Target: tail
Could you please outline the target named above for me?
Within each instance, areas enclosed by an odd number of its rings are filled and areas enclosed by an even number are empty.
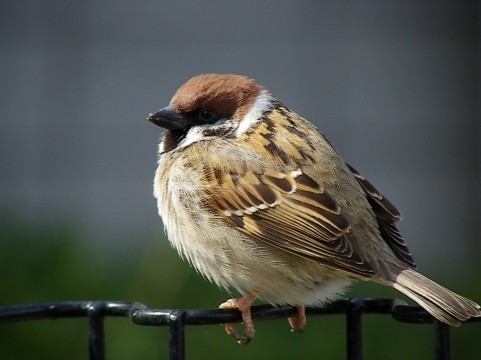
[[[480,306],[474,302],[453,292],[411,269],[401,270],[391,285],[396,289],[414,300],[434,317],[441,322],[454,326],[459,326],[461,322],[473,317],[481,317]]]

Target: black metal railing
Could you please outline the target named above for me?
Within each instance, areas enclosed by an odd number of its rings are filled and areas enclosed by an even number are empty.
[[[169,326],[169,349],[170,359],[185,359],[185,327],[192,325],[205,325],[229,323],[237,323],[242,321],[240,313],[236,310],[194,310],[150,309],[141,303],[117,301],[68,301],[60,302],[0,307],[0,323],[66,318],[87,317],[89,321],[89,360],[105,360],[104,317],[128,317],[134,324],[149,326]],[[434,360],[446,360],[451,359],[450,337],[450,327],[434,319],[423,309],[419,307],[407,306],[404,301],[395,299],[376,299],[355,298],[337,301],[322,308],[306,308],[306,315],[317,315],[346,314],[346,328],[347,358],[351,360],[363,360],[363,315],[368,314],[389,314],[397,321],[414,324],[434,324]],[[288,306],[274,307],[268,305],[252,306],[252,320],[264,320],[285,318],[297,315],[297,308]],[[470,319],[467,323],[481,322],[481,318]]]

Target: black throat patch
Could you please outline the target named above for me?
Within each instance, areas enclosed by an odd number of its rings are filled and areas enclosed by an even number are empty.
[[[187,131],[183,130],[166,130],[163,137],[163,143],[164,147],[161,153],[165,153],[175,149],[182,140],[186,137],[188,130]]]

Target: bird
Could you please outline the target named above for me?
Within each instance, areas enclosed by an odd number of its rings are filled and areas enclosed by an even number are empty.
[[[397,223],[402,217],[396,207],[353,167],[345,162],[324,135],[311,123],[286,106],[253,79],[242,75],[209,73],[194,76],[176,91],[168,106],[148,115],[148,121],[165,129],[158,146],[158,158],[153,187],[158,207],[169,241],[182,257],[208,280],[231,293],[236,290],[240,295],[220,304],[220,309],[236,309],[241,311],[245,334],[239,335],[232,324],[225,324],[226,331],[240,344],[247,344],[256,334],[250,311],[251,305],[258,299],[274,306],[291,305],[297,307],[297,314],[288,319],[293,331],[302,331],[306,323],[305,307],[322,305],[339,298],[353,281],[368,281],[393,287],[416,302],[440,322],[455,326],[470,318],[481,316],[480,307],[477,303],[453,292],[417,272],[413,257],[397,227]]]

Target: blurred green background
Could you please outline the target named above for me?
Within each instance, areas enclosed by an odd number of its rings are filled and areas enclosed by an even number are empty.
[[[69,300],[118,300],[139,301],[153,308],[214,308],[230,296],[206,281],[178,257],[177,253],[156,236],[139,239],[139,245],[126,252],[117,253],[115,247],[96,252],[83,241],[74,226],[37,227],[15,218],[3,216],[0,225],[0,283],[1,305]],[[227,336],[222,326],[191,326],[186,328],[186,351],[188,359],[215,359],[219,358],[240,359],[262,358],[267,359],[289,359],[312,358],[342,359],[346,357],[345,316],[335,315],[322,317],[309,316],[305,333],[292,334],[286,320],[256,321],[257,334],[253,342],[246,346],[240,346]],[[0,324],[0,359],[88,359],[87,319],[60,319],[29,322]],[[433,326],[397,323],[388,316],[365,315],[365,359],[427,359],[433,356]],[[126,318],[106,318],[106,351],[108,359],[164,359],[168,357],[168,329],[134,325]],[[479,272],[467,264],[461,268],[436,272],[437,280],[469,297],[479,301],[481,297],[479,282]],[[452,330],[452,348],[455,359],[478,359],[481,352],[481,324],[470,324]],[[394,290],[378,285],[357,283],[346,296],[383,297],[404,298]]]
[[[147,114],[167,105],[175,90],[192,75],[208,72],[245,74],[258,80],[285,104],[318,126],[347,162],[352,164],[398,207],[405,217],[399,227],[422,272],[448,287],[481,302],[481,242],[478,234],[481,217],[481,9],[479,1],[339,1],[275,0],[213,1],[113,0],[1,0],[0,11],[0,305],[71,300],[132,300],[157,308],[215,308],[229,296],[206,281],[178,257],[165,238],[152,193],[152,183],[156,162],[156,145],[162,130],[146,121]],[[291,334],[285,320],[258,322],[255,342],[242,348],[226,336],[221,326],[187,328],[187,354],[189,359],[220,358],[243,359],[345,358],[344,316],[310,317],[304,334]],[[85,359],[87,355],[87,323],[85,318],[28,323],[0,324],[0,359]],[[368,315],[366,319],[366,359],[423,359],[432,357],[432,327],[399,324],[385,316]],[[167,330],[133,325],[128,320],[116,318],[106,320],[107,359],[155,359],[167,357]],[[455,359],[480,359],[480,325],[469,325],[453,330],[453,351]],[[399,297],[394,290],[367,284],[357,284],[347,296]]]

